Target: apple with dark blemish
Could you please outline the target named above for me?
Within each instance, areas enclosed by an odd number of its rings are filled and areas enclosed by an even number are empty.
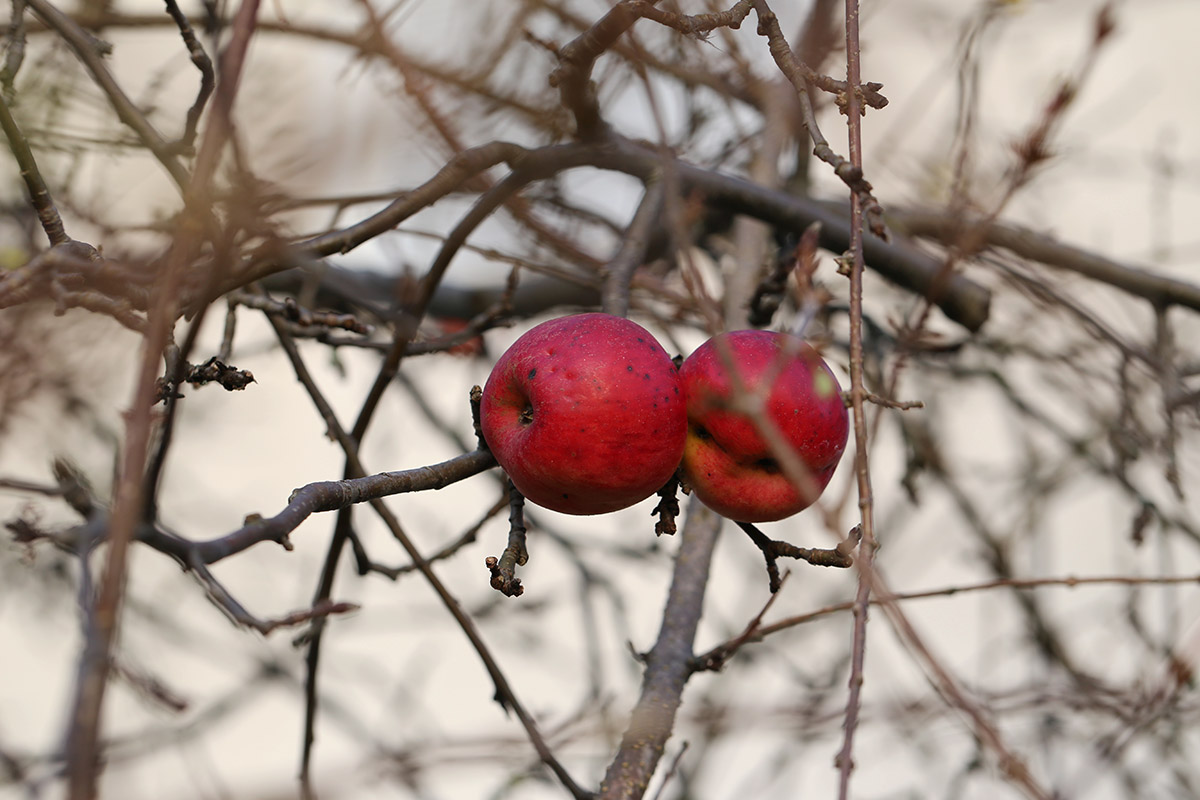
[[[497,361],[483,389],[480,421],[485,441],[518,490],[532,503],[563,513],[582,515],[605,513],[630,506],[652,495],[668,481],[680,463],[687,434],[687,418],[678,370],[666,352],[650,333],[632,321],[602,313],[587,313],[546,321],[525,332]]]
[[[815,350],[796,336],[768,331],[747,330],[722,333],[703,344],[686,359],[679,370],[685,393],[689,426],[682,467],[685,479],[702,502],[721,515],[739,522],[767,522],[791,516],[812,504],[828,484],[845,448],[850,423],[836,378]],[[738,410],[730,368],[734,368],[747,397],[762,397],[762,409],[781,436],[778,444],[792,449],[806,470],[806,480],[794,482],[787,476],[751,416]]]

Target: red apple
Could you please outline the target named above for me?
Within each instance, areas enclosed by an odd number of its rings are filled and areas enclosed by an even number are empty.
[[[812,504],[828,483],[846,446],[849,423],[837,380],[816,351],[795,336],[767,331],[747,330],[720,334],[699,347],[681,366],[689,427],[683,462],[684,476],[700,500],[723,516],[741,522],[760,522],[784,519]],[[779,443],[792,449],[808,471],[809,479],[796,486],[784,472],[751,418],[732,409],[735,385],[726,366],[733,366],[747,392],[762,395],[765,413],[782,435]]]
[[[497,460],[526,499],[549,509],[571,514],[599,514],[627,507],[648,497],[666,483],[680,462],[688,429],[679,372],[664,349],[646,329],[626,319],[600,313],[588,313],[547,321],[526,332],[499,358],[482,392],[481,421],[484,438]]]

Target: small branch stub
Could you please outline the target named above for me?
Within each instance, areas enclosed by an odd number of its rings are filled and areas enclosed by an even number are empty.
[[[777,562],[780,557],[792,558],[805,561],[815,566],[846,568],[853,566],[854,561],[850,553],[854,546],[855,538],[851,537],[835,548],[805,548],[796,546],[784,541],[772,540],[760,531],[753,524],[739,522],[735,523],[746,533],[763,554],[766,563],[769,580],[769,589],[772,594],[776,593],[782,584]]]
[[[485,451],[489,449],[482,432],[481,417],[482,388],[478,385],[474,385],[470,391],[469,399],[474,433],[476,437],[479,449]]]
[[[677,531],[676,520],[680,513],[680,507],[678,501],[677,494],[680,484],[680,480],[677,473],[671,477],[668,481],[657,493],[660,500],[650,514],[659,516],[655,526],[656,536],[667,535],[674,535]]]
[[[516,567],[525,565],[528,560],[528,552],[526,546],[526,529],[523,515],[524,497],[509,478],[507,482],[510,510],[510,530],[508,544],[499,559],[493,556],[487,557],[485,563],[491,574],[491,587],[510,597],[518,597],[523,593],[524,589],[519,578],[515,577]]]

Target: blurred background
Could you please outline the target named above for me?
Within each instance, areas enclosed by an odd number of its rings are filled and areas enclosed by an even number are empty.
[[[1192,1],[882,0],[861,8],[861,72],[889,101],[863,117],[863,167],[895,246],[990,300],[973,322],[954,317],[868,258],[863,291],[866,389],[922,408],[866,407],[878,568],[926,650],[874,609],[867,628],[851,794],[859,798],[995,798],[1031,796],[937,674],[942,669],[1050,797],[1183,798],[1200,795],[1198,434],[1200,269],[1200,115],[1193,103],[1200,7]],[[162,466],[155,524],[186,540],[212,540],[284,508],[295,487],[343,477],[345,456],[281,345],[285,331],[342,426],[351,427],[420,282],[466,214],[508,171],[497,161],[425,201],[415,191],[468,150],[500,139],[533,150],[584,139],[581,167],[547,170],[474,228],[440,280],[415,338],[429,347],[403,360],[358,451],[369,472],[428,466],[475,449],[468,393],[515,337],[541,320],[598,305],[612,263],[653,180],[577,130],[577,118],[550,82],[562,49],[614,7],[605,0],[272,0],[259,9],[210,200],[218,230],[188,266],[193,288],[220,274],[222,292],[199,324],[192,305],[174,328],[178,344],[196,327],[190,362],[216,357],[255,378],[243,391],[183,384],[171,411],[155,406]],[[96,246],[118,276],[109,287],[13,289],[48,246],[16,164],[5,152],[0,235],[0,561],[0,798],[61,797],[86,613],[106,549],[81,547],[79,512],[62,498],[60,459],[101,505],[110,505],[139,365],[142,335],[88,291],[125,300],[137,316],[189,213],[168,163],[195,164],[187,120],[202,79],[162,2],[26,2],[8,9],[3,92],[72,238]],[[476,651],[423,575],[373,511],[355,508],[354,535],[378,570],[345,554],[334,571],[331,598],[359,609],[322,619],[319,672],[311,673],[312,619],[262,635],[229,619],[198,579],[161,551],[134,543],[104,712],[102,794],[109,797],[546,798],[568,796],[497,693]],[[642,18],[597,59],[590,75],[609,135],[712,175],[743,177],[767,191],[760,214],[719,194],[672,189],[621,297],[671,354],[687,355],[720,326],[746,328],[756,286],[793,253],[803,226],[780,224],[785,211],[849,222],[848,188],[812,151],[795,90],[773,60],[753,14],[740,27],[690,35]],[[422,553],[446,552],[433,569],[472,620],[557,759],[583,788],[598,788],[640,695],[643,653],[658,636],[679,538],[654,536],[653,498],[617,514],[576,518],[531,507],[524,595],[510,599],[490,588],[484,559],[505,549],[508,511],[497,469],[447,486],[386,501]],[[790,575],[761,619],[770,632],[689,681],[649,798],[836,798],[852,662],[856,572],[787,563]],[[334,514],[314,514],[290,535],[293,551],[265,542],[212,565],[212,576],[254,617],[273,620],[313,607],[334,531]],[[823,239],[809,276],[792,277],[762,326],[803,329],[849,389],[849,283],[837,267],[843,249]],[[694,652],[737,638],[771,599],[761,553],[729,522],[717,543]],[[842,4],[777,0],[770,4],[793,51],[817,72],[842,80],[847,56]],[[820,506],[762,530],[803,547],[833,547],[859,520],[853,441]],[[237,2],[178,3],[213,64],[236,35]],[[846,121],[829,92],[811,89],[815,117],[834,151],[847,156]],[[409,199],[414,212],[344,248],[319,244]],[[170,146],[158,153],[113,110],[121,103],[107,79]],[[371,332],[286,315],[283,301],[352,316]],[[660,3],[667,14],[725,11],[700,0]],[[316,709],[309,763],[302,768],[308,709]]]

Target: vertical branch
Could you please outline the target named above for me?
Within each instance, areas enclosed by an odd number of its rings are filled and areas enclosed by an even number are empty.
[[[661,218],[664,206],[664,188],[662,178],[656,177],[648,182],[640,204],[631,222],[626,230],[620,246],[607,266],[602,296],[602,307],[607,313],[623,317],[628,315],[631,284],[634,274],[645,258],[650,239]]]
[[[125,416],[125,438],[123,458],[109,530],[107,556],[94,605],[88,621],[87,636],[80,664],[67,741],[68,796],[73,800],[88,800],[95,797],[100,760],[101,711],[110,670],[113,647],[127,576],[127,551],[142,517],[145,471],[153,422],[152,404],[156,388],[157,364],[168,343],[178,310],[180,288],[185,269],[200,248],[200,228],[183,219],[179,235],[154,289],[131,406]],[[206,132],[188,192],[189,201],[207,196],[219,154],[225,144],[230,126],[228,119],[245,53],[253,32],[258,6],[257,0],[247,0],[240,7],[224,63],[229,72],[223,75],[213,119]],[[203,215],[204,210],[189,203],[189,207]]]
[[[1177,448],[1179,433],[1175,410],[1169,399],[1175,393],[1178,380],[1174,363],[1174,337],[1168,317],[1169,307],[1164,306],[1156,308],[1156,319],[1155,350],[1158,357],[1160,388],[1163,399],[1163,410],[1165,427],[1163,437],[1163,448],[1166,461],[1166,479],[1178,499],[1183,499],[1184,495],[1180,472]]]
[[[166,0],[166,10],[176,24],[193,63],[201,73],[201,82],[196,99],[187,112],[184,130],[180,138],[180,147],[188,151],[193,146],[200,117],[206,103],[214,88],[215,78],[211,61],[195,34],[186,16],[180,9],[176,0]]]
[[[864,366],[862,294],[864,198],[852,190],[849,264],[850,278],[850,395],[856,448],[855,469],[861,519],[862,540],[858,559],[859,583],[853,608],[855,619],[852,637],[852,655],[843,746],[836,757],[839,774],[839,800],[849,799],[849,782],[853,767],[853,743],[861,701],[866,628],[872,588],[877,590],[884,610],[898,636],[923,664],[931,680],[945,698],[969,716],[980,740],[998,756],[1000,771],[1030,797],[1045,800],[1051,796],[1035,780],[1022,760],[1007,748],[999,733],[976,704],[969,699],[950,673],[933,655],[895,601],[873,562],[876,540],[873,522],[873,503],[867,446],[868,442],[864,405],[868,393],[864,385]],[[862,98],[860,87],[859,9],[857,0],[846,0],[847,105],[850,165],[861,174],[862,153],[861,132]]]
[[[14,91],[14,83],[24,59],[26,43],[26,35],[24,23],[25,0],[12,0],[12,8],[6,46],[6,56],[4,66],[0,73],[0,88],[3,92],[5,97],[11,99]]]
[[[873,502],[869,466],[868,441],[864,407],[867,392],[864,386],[862,289],[863,263],[863,198],[859,192],[851,191],[850,262],[850,395],[855,445],[855,472],[859,499],[861,534],[858,581],[854,610],[851,669],[842,747],[835,758],[839,773],[839,800],[847,800],[853,763],[853,744],[861,701],[868,615],[871,589],[870,579],[876,542],[873,520]],[[845,21],[847,60],[847,118],[850,164],[861,172],[862,160],[860,77],[859,10],[857,0],[846,0]]]
[[[693,499],[689,505],[659,636],[653,648],[646,656],[646,668],[641,695],[619,748],[606,773],[600,791],[600,800],[615,800],[619,798],[641,798],[661,758],[671,733],[685,684],[695,669],[693,647],[696,630],[700,619],[713,551],[723,519]]]

